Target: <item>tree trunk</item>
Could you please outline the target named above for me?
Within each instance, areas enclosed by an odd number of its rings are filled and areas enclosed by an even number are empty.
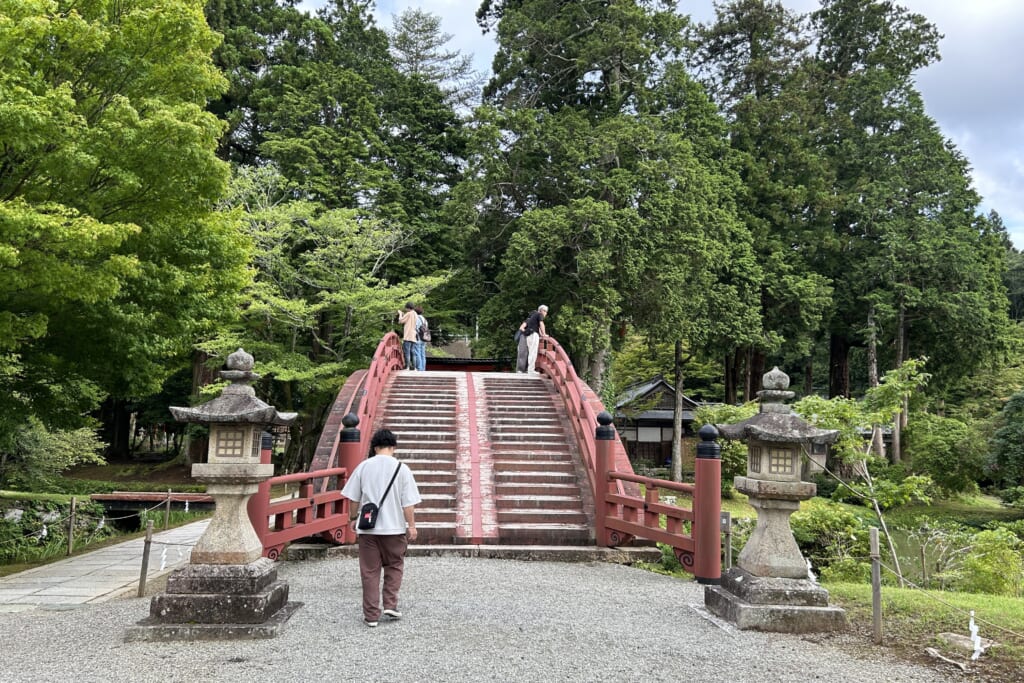
[[[106,454],[109,459],[124,460],[130,456],[131,436],[130,432],[131,416],[128,410],[127,402],[123,399],[108,397],[100,407],[100,419],[102,423],[102,438],[107,444]]]
[[[600,395],[603,387],[603,377],[606,367],[606,362],[608,349],[602,349],[594,354],[591,370],[592,379],[591,383],[591,387],[596,394]]]
[[[192,362],[192,382],[191,395],[194,400],[198,398],[201,388],[212,382],[216,378],[215,371],[206,365],[210,358],[206,352],[197,350],[193,353]],[[208,438],[186,438],[185,457],[185,465],[189,467],[193,464],[204,462],[208,448]]]
[[[903,427],[905,426],[904,417],[906,410],[906,401],[904,400],[903,410],[897,414],[893,424],[892,455],[891,461],[898,464],[902,459],[902,447],[901,440]],[[898,368],[902,366],[904,360],[905,348],[905,306],[901,300],[899,308],[897,322],[896,349],[896,358],[895,367]]]
[[[675,388],[673,419],[672,448],[671,452],[672,470],[672,480],[676,482],[682,482],[682,452],[681,448],[682,434],[683,393],[682,352],[682,341],[678,339],[675,343],[674,364],[674,390]]]
[[[831,334],[830,339],[829,398],[841,397],[850,398],[849,370],[849,342],[845,337],[835,334]]]
[[[744,376],[744,402],[750,402],[754,396],[753,391],[751,370],[752,362],[751,360],[752,348],[748,347],[745,351]]]
[[[736,373],[737,365],[735,353],[727,354],[723,357],[724,375],[724,400],[727,405],[734,405],[737,401],[737,390],[738,378]]]
[[[868,333],[868,359],[868,385],[873,388],[879,386],[879,380],[877,356],[877,330],[874,315],[874,306],[869,308],[867,321]],[[881,458],[886,456],[881,424],[872,424],[871,448],[874,454]]]
[[[811,396],[814,392],[813,357],[808,357],[808,358],[805,364],[804,373],[804,396]]]
[[[750,396],[748,400],[753,400],[763,388],[762,381],[765,373],[766,359],[765,353],[759,349],[753,349],[749,357],[750,359],[750,367],[749,371],[750,379]]]

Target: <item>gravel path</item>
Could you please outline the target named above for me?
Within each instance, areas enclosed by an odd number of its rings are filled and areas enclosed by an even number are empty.
[[[703,592],[698,585],[628,567],[608,564],[573,564],[438,557],[410,558],[399,605],[406,617],[369,630],[361,622],[357,561],[350,559],[281,564],[280,575],[290,583],[291,599],[304,602],[280,636],[272,640],[204,643],[123,643],[124,629],[148,614],[149,599],[121,600],[64,611],[37,611],[0,615],[0,681],[18,683],[61,681],[130,681],[134,682],[261,681],[719,681],[765,683],[778,681],[925,682],[954,680],[943,672],[894,661],[880,650],[864,647],[861,656],[798,637],[727,630],[698,614]]]

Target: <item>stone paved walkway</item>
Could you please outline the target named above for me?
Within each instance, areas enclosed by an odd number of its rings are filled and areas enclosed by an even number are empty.
[[[61,609],[89,603],[99,603],[137,591],[144,547],[144,538],[139,538],[0,578],[0,612],[19,612],[38,608]],[[210,520],[205,520],[154,534],[147,577],[148,582],[160,577],[189,561],[192,546],[197,542]]]

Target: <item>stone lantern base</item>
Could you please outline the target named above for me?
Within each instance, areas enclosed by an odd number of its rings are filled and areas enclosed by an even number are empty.
[[[192,564],[173,572],[169,577],[166,592],[152,597],[149,617],[126,631],[125,641],[146,641],[244,639],[273,638],[281,631],[290,617],[303,603],[288,602],[288,584],[277,579],[277,568],[270,559],[262,558],[245,565],[213,564]]]
[[[733,567],[722,574],[721,586],[705,586],[705,605],[710,612],[734,624],[740,629],[787,633],[807,633],[845,630],[848,626],[844,610],[828,606],[828,591],[810,580],[762,577],[755,576],[739,567]]]

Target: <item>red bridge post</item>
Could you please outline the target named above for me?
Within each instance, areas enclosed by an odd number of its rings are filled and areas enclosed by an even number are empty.
[[[714,441],[718,436],[718,431],[713,425],[707,424],[698,431],[702,442],[698,444],[695,462],[695,485],[693,509],[694,517],[692,528],[692,535],[694,542],[694,576],[700,584],[721,584],[721,551],[720,528],[721,502],[721,447]]]
[[[269,525],[270,492],[271,486],[270,480],[266,479],[259,484],[257,493],[250,498],[247,504],[247,512],[251,523],[258,537],[262,543],[268,533]],[[262,432],[261,437],[260,464],[272,464],[272,449],[273,439],[270,433]]]
[[[360,448],[361,434],[358,426],[360,421],[357,415],[350,412],[342,418],[343,429],[339,435],[337,466],[346,468],[347,472],[346,476],[350,476],[357,466],[364,458]],[[357,534],[348,523],[345,527],[343,543],[357,543]],[[344,503],[346,511],[350,512],[347,508],[351,503],[347,501]]]
[[[615,430],[612,425],[613,419],[612,415],[605,410],[597,415],[598,426],[595,432],[595,453],[596,457],[595,470],[595,512],[596,542],[598,546],[609,547],[611,543],[611,534],[605,523],[609,512],[609,505],[607,499],[609,491],[609,479],[608,474],[614,467],[614,454],[613,447],[615,436]]]

